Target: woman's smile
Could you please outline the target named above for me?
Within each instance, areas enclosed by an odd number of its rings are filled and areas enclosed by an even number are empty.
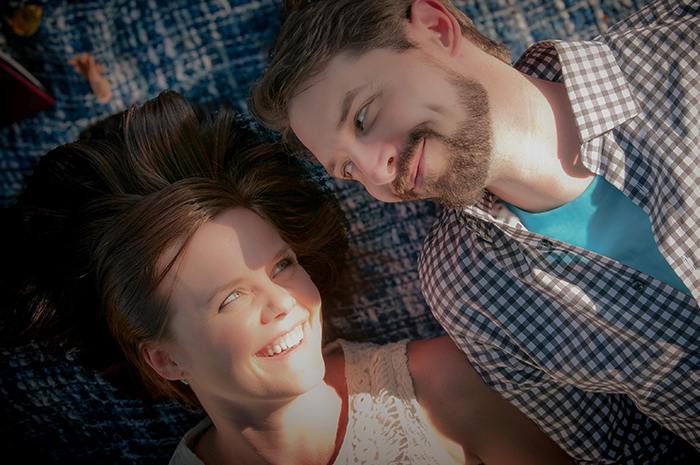
[[[288,354],[300,346],[304,339],[304,331],[302,325],[300,324],[287,333],[267,344],[265,348],[256,354],[259,357],[276,357]]]

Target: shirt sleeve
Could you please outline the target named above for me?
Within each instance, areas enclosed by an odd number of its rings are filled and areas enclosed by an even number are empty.
[[[593,461],[626,453],[625,446],[648,440],[641,436],[662,434],[649,417],[698,446],[700,434],[699,345],[700,313],[693,299],[648,276],[600,255],[517,228],[496,225],[462,213],[445,211],[426,239],[419,265],[424,294],[434,314],[460,348],[471,358],[482,377],[508,400],[520,408],[574,457]],[[610,439],[623,434],[625,442]]]

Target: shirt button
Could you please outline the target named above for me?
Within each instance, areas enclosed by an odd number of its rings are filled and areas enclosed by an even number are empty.
[[[549,240],[548,239],[544,239],[542,240],[541,240],[539,245],[539,249],[545,251],[550,252],[552,251],[554,247],[553,243]]]
[[[645,288],[645,283],[639,280],[637,280],[632,283],[632,288],[635,290],[640,292],[644,290]]]

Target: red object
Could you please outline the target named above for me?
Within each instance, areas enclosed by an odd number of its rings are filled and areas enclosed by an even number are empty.
[[[22,68],[15,63],[0,58],[0,127],[7,126],[21,119],[32,115],[55,104],[55,100],[47,94],[45,90],[41,88],[39,83],[32,77]]]

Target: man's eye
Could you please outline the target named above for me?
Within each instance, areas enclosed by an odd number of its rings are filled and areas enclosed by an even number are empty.
[[[352,161],[348,161],[342,165],[342,169],[341,174],[343,179],[345,179],[352,180],[353,178],[352,171],[353,173],[354,165]]]
[[[360,131],[364,131],[364,125],[365,119],[369,104],[368,104],[364,106],[363,106],[357,114],[355,118],[355,124],[356,128]]]
[[[220,308],[222,308],[228,304],[239,298],[242,294],[239,290],[235,290],[227,297],[221,305]]]

